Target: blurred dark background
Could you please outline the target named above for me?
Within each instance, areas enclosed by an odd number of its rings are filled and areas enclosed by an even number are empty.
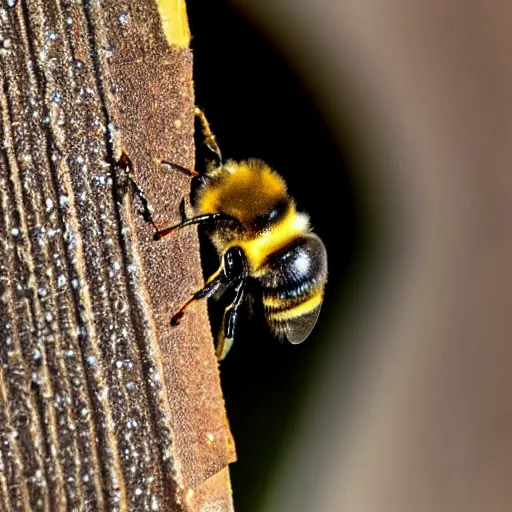
[[[261,158],[282,174],[300,210],[308,212],[315,230],[325,243],[329,260],[329,279],[321,316],[311,336],[302,345],[281,344],[271,337],[258,315],[248,322],[243,314],[234,345],[220,369],[228,416],[236,443],[239,461],[230,467],[236,511],[252,512],[256,510],[298,420],[298,413],[319,352],[325,350],[326,332],[330,317],[340,314],[339,296],[350,296],[357,243],[362,234],[362,220],[358,211],[349,169],[341,147],[333,139],[312,97],[284,56],[237,10],[221,0],[200,1],[190,0],[187,4],[192,37],[196,102],[206,113],[225,159]],[[217,267],[217,257],[204,242],[203,261],[206,276]],[[210,313],[214,334],[219,329],[224,304],[210,304]],[[198,147],[198,166],[202,165],[202,153]]]
[[[510,152],[512,127],[511,3],[402,0],[229,0],[243,15],[216,0],[187,2],[194,41],[197,103],[206,109],[226,158],[262,157],[283,174],[300,208],[306,210],[328,249],[330,277],[322,315],[311,337],[302,346],[280,345],[266,335],[257,321],[241,326],[240,339],[221,368],[228,413],[241,459],[231,467],[236,511],[265,512],[435,512],[509,512],[512,508],[511,376],[512,296],[510,292],[512,265]]]

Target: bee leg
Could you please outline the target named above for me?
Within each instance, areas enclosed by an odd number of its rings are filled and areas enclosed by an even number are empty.
[[[142,189],[136,181],[132,178],[130,178],[130,182],[135,193],[141,202],[142,204],[142,209],[140,212],[144,220],[152,225],[156,232],[158,231],[158,227],[155,222],[152,215],[151,208],[149,202]]]
[[[181,222],[185,222],[187,220],[186,209],[186,205],[185,198],[182,198],[179,208],[180,212]]]
[[[183,221],[176,225],[168,227],[169,228],[159,229],[157,227],[154,237],[155,240],[159,240],[164,237],[178,230],[190,225],[197,224],[201,224],[213,222],[225,222],[238,223],[238,220],[230,216],[220,213],[216,213],[214,214],[206,214],[190,218]]]
[[[184,314],[187,307],[194,301],[209,297],[218,291],[222,287],[226,285],[226,277],[222,270],[222,266],[217,272],[210,277],[203,287],[190,296],[181,306],[171,319],[171,325],[174,326],[178,325]]]
[[[211,129],[204,113],[200,108],[196,107],[194,111],[195,116],[200,120],[202,127],[202,133],[205,138],[203,142],[214,155],[217,162],[217,167],[220,167],[222,164],[222,157],[220,149],[217,143],[214,135]]]
[[[138,197],[142,204],[142,208],[141,213],[145,221],[151,223],[154,228],[158,231],[158,229],[153,219],[149,202],[143,190],[135,179],[135,168],[125,149],[121,147],[121,152],[119,160],[117,162],[117,167],[125,171],[124,183],[121,184],[117,183],[122,191],[121,194],[125,193],[128,182],[137,198]],[[116,183],[118,180],[118,176],[116,175]]]
[[[222,263],[222,267],[229,283],[235,286],[235,297],[232,303],[226,308],[223,319],[223,325],[217,342],[216,353],[218,360],[222,360],[227,354],[233,343],[235,326],[239,308],[243,300],[246,281],[248,274],[248,266],[247,259],[244,252],[241,247],[236,246],[232,246],[223,254]]]
[[[194,177],[200,176],[200,173],[197,171],[166,160],[155,158],[154,161],[156,164],[166,166],[175,169],[188,175]]]
[[[204,174],[197,171],[166,160],[155,158],[154,162],[161,166],[165,166],[182,172],[192,177],[192,186],[191,197],[193,206],[196,203],[198,191],[212,178],[208,175]]]
[[[238,311],[240,306],[243,301],[245,285],[248,274],[248,269],[247,260],[245,254],[241,248],[237,246],[232,246],[223,254],[221,266],[208,280],[203,287],[188,298],[174,315],[171,320],[171,325],[177,325],[183,316],[186,309],[193,301],[209,297],[221,289],[233,286],[235,287],[235,297],[233,301],[226,309],[224,315],[222,331],[223,335],[219,336],[216,351],[217,358],[221,360],[226,356],[233,342],[234,333]]]
[[[243,301],[246,281],[243,279],[237,284],[235,297],[232,303],[225,309],[223,323],[218,339],[216,347],[216,356],[219,361],[224,359],[233,345],[236,322],[239,308]]]

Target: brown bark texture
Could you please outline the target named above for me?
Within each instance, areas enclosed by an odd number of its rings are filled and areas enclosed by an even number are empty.
[[[168,324],[173,311],[202,281],[197,234],[193,229],[154,243],[152,228],[138,215],[141,205],[115,161],[123,147],[135,165],[136,179],[144,189],[159,222],[177,221],[181,198],[188,195],[189,178],[158,168],[152,160],[158,156],[190,167],[194,166],[192,57],[189,49],[170,46],[162,31],[158,7],[153,1],[5,0],[0,7],[1,134],[0,177],[0,510],[232,510],[227,464],[236,458],[226,418],[205,304],[194,306],[177,328]]]

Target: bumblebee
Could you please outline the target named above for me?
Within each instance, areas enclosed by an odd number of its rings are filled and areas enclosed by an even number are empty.
[[[201,123],[205,144],[214,157],[208,161],[204,174],[163,160],[157,162],[187,172],[196,182],[192,196],[194,215],[188,219],[182,209],[182,220],[179,224],[160,229],[156,226],[155,239],[159,239],[195,223],[211,227],[211,239],[220,256],[221,263],[217,271],[205,282],[203,287],[192,294],[172,317],[171,324],[177,325],[189,305],[194,301],[223,293],[228,289],[234,290],[234,300],[225,310],[222,327],[217,340],[216,355],[221,361],[232,346],[239,309],[244,300],[248,282],[252,281],[260,288],[266,322],[274,335],[297,345],[306,339],[316,323],[322,303],[327,276],[327,254],[321,239],[311,231],[308,215],[297,212],[294,200],[288,195],[285,180],[261,160],[253,159],[237,162],[230,160],[224,162],[218,145],[202,110],[196,107],[195,112]]]

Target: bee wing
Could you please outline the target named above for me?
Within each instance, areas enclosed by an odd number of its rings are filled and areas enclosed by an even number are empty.
[[[318,307],[306,314],[292,320],[289,323],[286,335],[289,342],[293,344],[298,344],[303,342],[309,335],[313,329],[317,321],[321,308],[321,304]]]

